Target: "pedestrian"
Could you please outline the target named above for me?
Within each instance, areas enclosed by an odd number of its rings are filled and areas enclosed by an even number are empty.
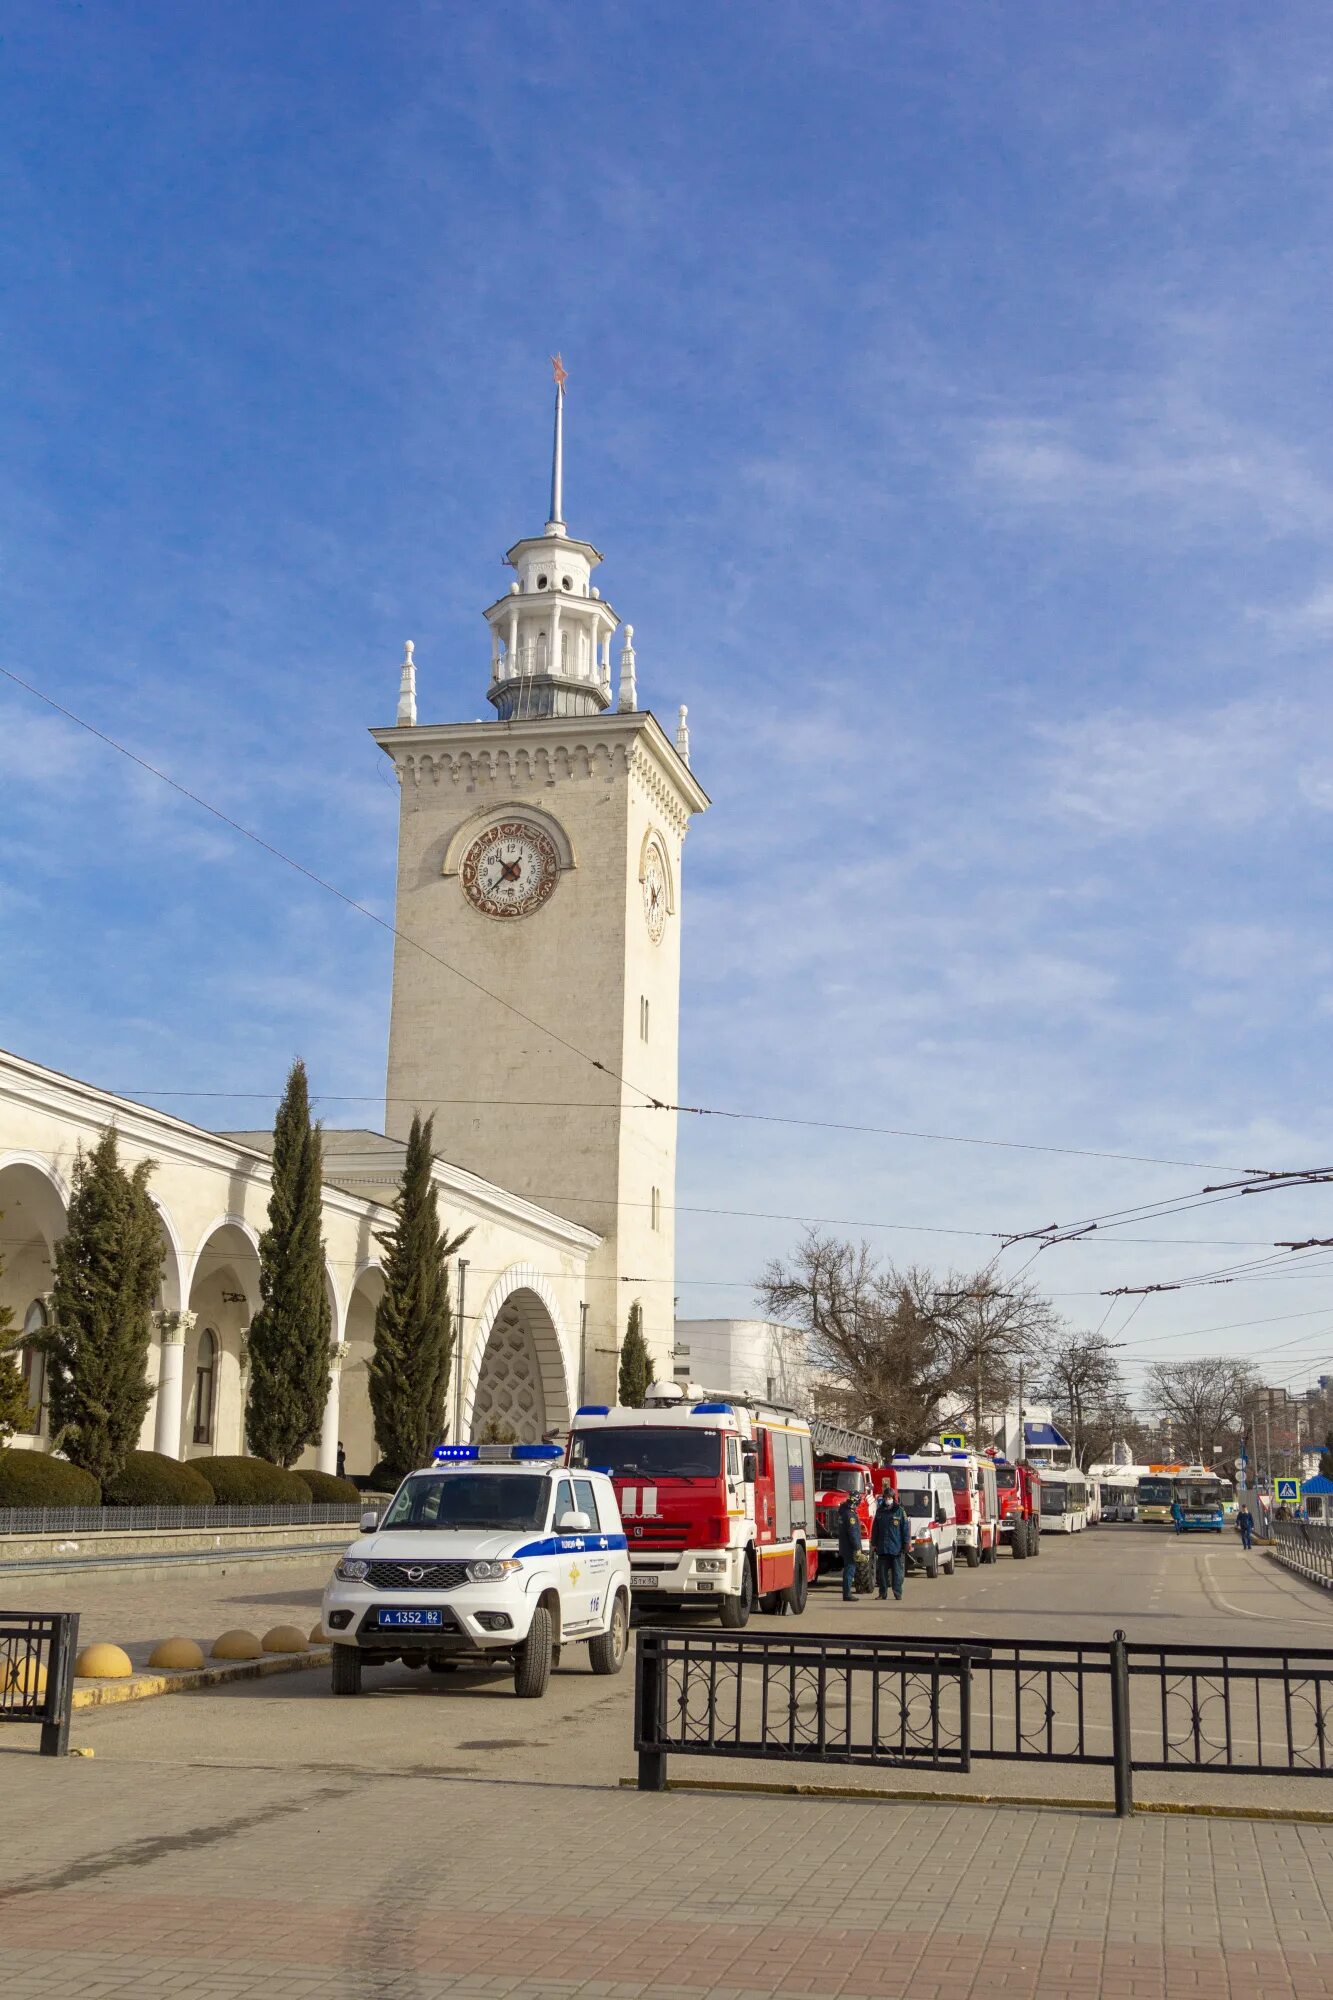
[[[346,1456],[343,1442],[339,1439],[336,1450],[336,1473],[339,1478],[344,1478],[346,1474]]]
[[[907,1558],[912,1536],[910,1520],[892,1489],[886,1485],[881,1492],[871,1529],[871,1546],[875,1553],[876,1583],[879,1599],[885,1602],[891,1585],[895,1600],[902,1601]]]
[[[853,1497],[847,1494],[839,1505],[837,1519],[838,1552],[842,1567],[844,1601],[852,1601],[855,1593],[857,1562],[862,1549],[862,1532]]]
[[[1172,1502],[1171,1516],[1176,1534],[1182,1534],[1184,1530],[1184,1513],[1182,1503],[1177,1499]]]
[[[1239,1531],[1243,1550],[1249,1551],[1252,1546],[1254,1519],[1248,1505],[1243,1505],[1237,1515],[1237,1524]]]

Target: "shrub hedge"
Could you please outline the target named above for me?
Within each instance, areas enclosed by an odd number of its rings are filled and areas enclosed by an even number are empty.
[[[244,1456],[203,1456],[189,1463],[210,1484],[218,1505],[269,1505],[308,1506],[311,1502],[310,1488],[300,1474],[281,1468],[265,1460]]]
[[[130,1454],[120,1471],[104,1487],[104,1504],[110,1506],[211,1506],[215,1500],[214,1488],[194,1463],[179,1461],[153,1451],[135,1451]]]
[[[319,1505],[356,1504],[360,1498],[359,1490],[350,1480],[316,1470],[302,1470],[298,1475],[309,1490],[313,1503]]]
[[[96,1507],[101,1504],[101,1491],[96,1480],[87,1472],[45,1452],[10,1449],[0,1450],[0,1508],[25,1508]]]

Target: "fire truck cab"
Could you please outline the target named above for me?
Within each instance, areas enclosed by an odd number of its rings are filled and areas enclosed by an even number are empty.
[[[820,1573],[840,1567],[837,1516],[843,1500],[851,1495],[861,1530],[863,1545],[868,1547],[870,1527],[886,1468],[879,1464],[879,1448],[875,1439],[814,1418],[810,1424],[814,1453],[818,1568]]]
[[[570,1465],[603,1470],[612,1478],[627,1538],[635,1608],[715,1604],[723,1626],[742,1627],[755,1606],[767,1612],[803,1612],[817,1564],[814,1463],[809,1423],[790,1410],[737,1395],[705,1393],[694,1385],[653,1384],[643,1408],[583,1405],[574,1416],[567,1450]]]
[[[997,1494],[1000,1510],[999,1532],[1002,1543],[1010,1547],[1015,1558],[1022,1559],[1040,1554],[1040,1476],[1036,1469],[1025,1462],[1015,1463],[997,1455],[994,1460]]]
[[[969,1567],[996,1561],[1000,1537],[1000,1512],[994,1464],[989,1457],[965,1450],[946,1450],[941,1444],[926,1443],[916,1454],[895,1454],[892,1465],[899,1486],[903,1483],[905,1467],[944,1472],[953,1487],[957,1545]]]

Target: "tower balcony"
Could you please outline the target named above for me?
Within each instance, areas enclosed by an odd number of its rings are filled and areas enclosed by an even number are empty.
[[[600,714],[611,705],[610,668],[585,659],[572,664],[564,657],[557,672],[550,671],[549,648],[543,639],[500,654],[492,661],[493,680],[486,696],[502,721]]]

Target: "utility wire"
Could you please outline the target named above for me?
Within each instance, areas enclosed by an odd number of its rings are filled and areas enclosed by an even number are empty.
[[[506,1010],[607,1077],[645,1099],[645,1107],[693,1116],[841,1132],[869,1136],[888,1136],[943,1143],[1215,1171],[1251,1172],[1244,1168],[1102,1150],[883,1127],[714,1107],[667,1103],[491,989],[310,868],[18,674],[0,664],[0,674],[39,701],[287,867],[394,937],[419,951],[487,999]]]

